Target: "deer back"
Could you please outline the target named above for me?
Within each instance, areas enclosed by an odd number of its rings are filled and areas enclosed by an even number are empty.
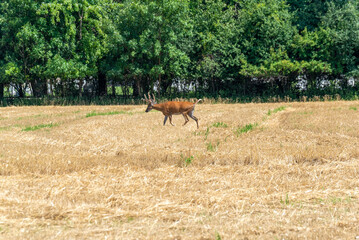
[[[184,112],[188,112],[192,110],[194,106],[194,103],[190,102],[184,102],[172,101],[154,105],[154,108],[163,112],[163,114],[168,115],[176,114],[180,114]],[[159,106],[156,106],[157,105]]]

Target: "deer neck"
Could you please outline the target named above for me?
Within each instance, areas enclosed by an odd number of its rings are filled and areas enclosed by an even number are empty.
[[[154,109],[159,111],[163,111],[164,110],[164,106],[161,102],[161,104],[155,104],[151,107]]]

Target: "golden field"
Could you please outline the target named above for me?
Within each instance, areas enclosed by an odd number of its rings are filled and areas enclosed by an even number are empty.
[[[163,125],[163,114],[155,111],[144,113],[146,106],[80,106],[12,107],[0,108],[0,239],[357,239],[359,235],[359,101],[253,104],[211,104],[206,102],[196,105],[195,116],[199,118],[199,130],[192,119],[183,127],[183,116],[173,116],[175,126]]]

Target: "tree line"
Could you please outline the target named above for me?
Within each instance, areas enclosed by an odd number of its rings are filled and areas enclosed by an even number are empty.
[[[30,94],[35,97],[42,97],[50,94],[58,97],[93,95],[99,96],[108,94],[138,97],[149,91],[155,91],[157,95],[166,97],[188,94],[192,96],[230,97],[243,96],[289,96],[293,97],[330,94],[357,95],[359,72],[359,2],[353,0],[168,0],[7,0],[0,2],[0,99],[10,87],[21,97],[26,96],[26,89],[30,89]]]

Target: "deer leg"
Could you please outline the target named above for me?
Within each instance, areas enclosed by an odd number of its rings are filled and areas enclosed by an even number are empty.
[[[173,126],[175,126],[172,122],[172,115],[169,115],[170,124]]]
[[[168,116],[165,116],[163,125],[165,125],[168,118]]]
[[[188,117],[186,113],[182,113],[183,117],[184,117],[185,121],[183,125],[184,127],[185,123],[186,125],[189,120]]]
[[[193,110],[188,113],[188,114],[192,119],[196,121],[197,125],[197,130],[199,128],[198,119],[199,118],[196,118],[193,114]]]

